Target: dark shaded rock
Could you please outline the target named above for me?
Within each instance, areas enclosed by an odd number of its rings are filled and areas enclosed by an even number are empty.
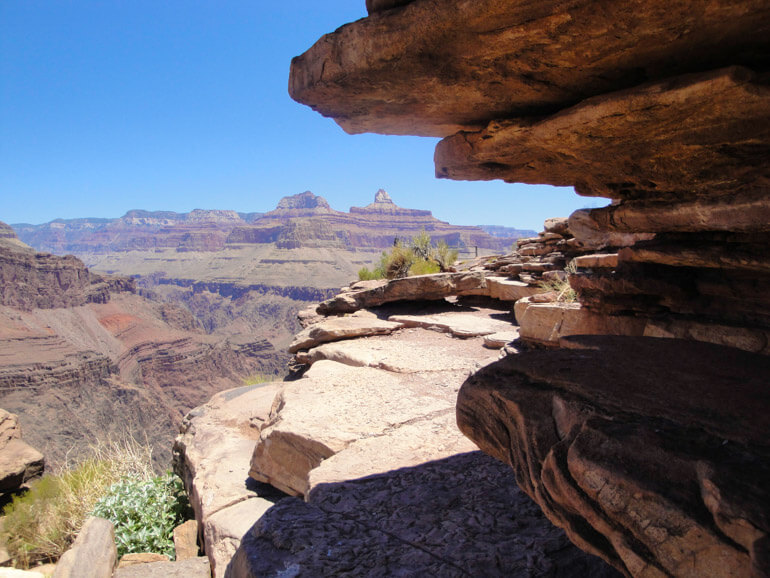
[[[283,499],[264,515],[245,536],[228,569],[227,576],[269,576],[281,571],[312,575],[399,576],[510,576],[531,574],[541,576],[615,576],[614,571],[595,558],[586,555],[570,545],[562,533],[547,522],[537,508],[515,485],[505,466],[476,451],[383,474],[341,483],[323,484],[312,490],[307,503],[295,498]]]
[[[766,185],[770,176],[764,162],[770,150],[770,90],[761,78],[744,68],[735,67],[698,75],[688,75],[615,93],[594,97],[544,120],[534,122],[530,119],[495,121],[481,132],[456,134],[438,144],[435,157],[437,176],[462,180],[502,179],[508,182],[543,183],[576,187],[581,194],[618,198],[650,196],[655,197],[675,193],[683,200],[705,190],[711,194],[753,184]],[[651,231],[646,228],[634,227],[634,231]]]
[[[458,400],[458,426],[486,452],[512,465],[520,486],[533,497],[552,521],[565,529],[574,543],[600,556],[623,571],[636,576],[679,575],[750,575],[752,563],[762,565],[762,558],[751,554],[770,532],[766,511],[770,511],[769,479],[770,394],[766,386],[770,373],[769,358],[705,344],[645,338],[584,337],[567,340],[576,349],[528,352],[506,358],[480,371],[464,384]]]

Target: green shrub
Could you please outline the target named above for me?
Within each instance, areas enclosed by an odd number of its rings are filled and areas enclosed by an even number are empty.
[[[382,278],[378,273],[376,268],[374,271],[370,271],[367,267],[362,267],[358,272],[358,277],[360,281],[373,280]]]
[[[243,379],[243,386],[255,385],[269,382],[273,381],[280,380],[277,376],[264,373],[259,372],[252,374]]]
[[[416,260],[411,266],[408,273],[410,276],[417,275],[432,274],[440,272],[440,268],[438,264],[434,261],[422,260]]]
[[[111,486],[104,497],[99,500],[93,510],[93,515],[108,519],[115,524],[116,543],[119,556],[129,553],[151,552],[165,554],[174,559],[173,529],[188,517],[189,504],[180,479],[174,475],[169,473],[162,477],[156,477],[146,481],[125,479]]]
[[[94,506],[110,485],[127,476],[137,479],[148,479],[153,475],[151,461],[152,451],[148,444],[141,444],[132,438],[126,438],[116,441],[112,440],[90,447],[91,456],[73,465],[65,465],[58,473],[47,475],[31,484],[30,490],[23,495],[14,497],[13,501],[5,508],[2,538],[16,567],[27,568],[37,563],[57,560],[71,544]]]
[[[359,280],[386,279],[397,279],[412,275],[436,273],[448,270],[455,262],[459,252],[454,249],[450,249],[446,242],[441,241],[433,248],[430,237],[423,229],[420,234],[413,237],[409,245],[405,246],[400,240],[396,242],[390,252],[383,252],[377,265],[371,272],[368,267],[361,268],[358,272]]]
[[[438,242],[433,253],[433,257],[437,263],[440,271],[448,271],[451,266],[456,262],[459,253],[457,249],[451,249],[444,240]]]

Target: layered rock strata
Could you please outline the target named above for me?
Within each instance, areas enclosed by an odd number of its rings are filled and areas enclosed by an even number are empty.
[[[370,16],[327,35],[292,63],[290,94],[336,121],[347,131],[441,136],[435,157],[438,177],[572,185],[581,195],[610,197],[612,205],[571,214],[568,227],[578,243],[605,251],[603,255],[578,258],[569,279],[579,304],[539,304],[534,296],[517,307],[521,336],[555,346],[576,322],[602,332],[648,336],[595,342],[580,351],[533,352],[504,359],[468,381],[458,400],[458,417],[464,431],[489,453],[512,464],[520,484],[581,547],[598,553],[628,575],[767,575],[770,563],[767,553],[766,493],[768,340],[767,268],[770,125],[768,80],[770,9],[761,2],[709,0],[673,3],[648,0],[602,6],[587,1],[538,3],[416,0],[409,2],[368,2]],[[554,321],[533,332],[532,322],[547,315]]]
[[[284,372],[273,345],[266,340],[229,338],[204,334],[188,311],[169,304],[152,303],[133,292],[133,281],[95,276],[77,258],[38,254],[6,233],[0,241],[0,293],[12,306],[0,305],[0,403],[24,424],[26,440],[45,453],[47,463],[56,466],[87,452],[89,444],[129,435],[154,446],[157,469],[166,469],[170,457],[169,444],[184,414],[210,397],[213,393],[242,383],[244,379],[259,372],[274,374]]]
[[[770,375],[769,358],[709,344],[662,339],[594,336],[568,339],[569,350],[528,352],[510,356],[480,371],[463,385],[458,402],[458,425],[486,452],[511,465],[520,486],[537,501],[551,520],[565,530],[575,543],[633,576],[765,576],[768,560],[770,454],[767,380]]]
[[[91,302],[96,303],[108,302],[110,289],[125,290],[132,290],[134,285],[130,279],[106,279],[98,275],[91,274],[81,261],[72,256],[60,257],[53,255],[36,252],[19,241],[7,225],[0,223],[4,227],[0,232],[0,287],[0,305],[26,310],[37,308],[45,309],[76,306]]]

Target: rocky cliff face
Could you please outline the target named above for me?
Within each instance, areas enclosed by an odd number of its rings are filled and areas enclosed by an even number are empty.
[[[4,238],[0,242],[0,406],[18,415],[25,431],[25,439],[45,453],[48,465],[60,465],[67,455],[74,457],[88,444],[109,436],[130,434],[156,446],[155,460],[159,468],[168,467],[170,442],[184,414],[219,391],[242,383],[245,378],[257,373],[282,374],[285,360],[267,340],[204,334],[188,311],[170,304],[151,302],[135,293],[133,280],[94,275],[76,258],[36,253],[6,233]]]
[[[89,302],[105,302],[109,300],[110,287],[131,290],[133,285],[129,279],[107,279],[98,275],[92,275],[80,260],[72,256],[60,257],[54,255],[37,253],[19,241],[12,229],[3,223],[0,223],[0,294],[0,304],[26,310],[37,308],[49,309],[59,307],[79,306]]]
[[[554,330],[546,341],[557,346],[573,310],[589,315],[594,328],[627,337],[560,341],[567,351],[525,353],[488,368],[462,386],[457,417],[463,431],[489,453],[511,464],[521,485],[579,546],[602,556],[626,574],[641,576],[684,575],[766,575],[770,566],[768,519],[767,474],[770,461],[767,385],[768,302],[762,289],[770,279],[765,254],[770,233],[767,154],[770,149],[770,91],[768,87],[770,8],[756,0],[677,2],[646,0],[598,6],[592,1],[537,3],[386,0],[367,2],[370,16],[329,34],[293,62],[289,89],[294,98],[337,120],[346,131],[442,136],[435,155],[437,177],[460,179],[489,179],[574,186],[579,194],[612,198],[611,206],[573,213],[568,225],[578,244],[606,251],[604,255],[577,259],[569,280],[579,303],[550,305]],[[733,389],[736,375],[745,387]]]
[[[444,240],[451,246],[464,248],[473,247],[499,251],[512,240],[495,238],[477,227],[454,226],[434,218],[430,211],[403,208],[396,205],[385,190],[380,189],[376,194],[374,202],[364,207],[351,207],[349,213],[332,210],[324,199],[309,192],[284,198],[276,210],[267,213],[249,226],[236,227],[228,239],[228,243],[277,243],[279,248],[327,247],[348,250],[373,249],[386,249],[392,246],[395,238],[410,238],[424,229],[435,241]]]

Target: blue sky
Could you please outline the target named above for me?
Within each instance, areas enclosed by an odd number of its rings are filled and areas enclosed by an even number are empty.
[[[39,223],[59,218],[120,216],[130,209],[189,211],[195,208],[264,211],[271,210],[282,196],[310,190],[325,197],[338,211],[370,203],[377,188],[385,188],[400,206],[433,210],[434,216],[458,224],[497,224],[539,230],[545,217],[567,215],[579,207],[604,205],[602,200],[580,198],[570,189],[434,179],[432,156],[437,139],[373,135],[348,135],[332,121],[289,99],[287,90],[290,59],[306,50],[323,34],[366,15],[364,0],[203,1],[145,0],[1,0],[0,5],[0,217],[1,221]]]

